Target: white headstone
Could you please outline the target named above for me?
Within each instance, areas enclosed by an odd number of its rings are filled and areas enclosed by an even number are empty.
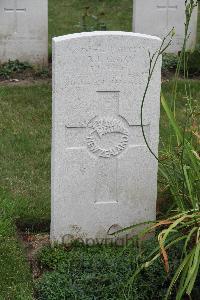
[[[17,59],[21,61],[26,61],[33,64],[47,64],[48,60],[48,0],[1,0],[0,3],[0,63],[6,62],[10,59],[11,60]]]
[[[134,0],[133,11],[133,32],[139,32],[145,34],[149,34],[157,36],[163,39],[170,31],[174,26],[175,32],[175,36],[173,37],[173,41],[170,47],[165,51],[167,52],[176,53],[181,51],[183,44],[184,40],[185,28],[184,24],[185,22],[185,0]],[[187,44],[187,49],[192,49],[196,46],[197,24],[198,8],[196,7],[193,12],[190,24],[189,31],[190,35]]]
[[[90,33],[81,33],[58,37],[53,39],[53,111],[52,152],[52,201],[51,240],[61,242],[64,237],[78,237],[83,239],[110,238],[107,234],[115,228],[121,228],[136,223],[155,219],[156,209],[157,183],[157,162],[147,148],[142,134],[140,113],[141,105],[149,69],[149,50],[152,55],[160,46],[161,42],[160,38],[138,34],[122,32],[92,32]],[[159,129],[161,69],[161,60],[159,60],[146,97],[144,108],[144,127],[147,138],[153,150],[157,155],[159,135]]]

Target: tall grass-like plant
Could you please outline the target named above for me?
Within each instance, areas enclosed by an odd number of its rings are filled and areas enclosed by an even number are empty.
[[[161,92],[161,104],[168,121],[168,136],[167,140],[163,141],[159,159],[153,152],[145,136],[143,125],[143,109],[146,95],[154,69],[159,58],[170,44],[174,34],[173,29],[164,40],[159,50],[152,56],[150,56],[150,64],[148,82],[145,90],[141,107],[141,125],[143,132],[144,139],[149,150],[152,154],[159,162],[159,172],[163,182],[163,189],[169,191],[171,196],[173,205],[169,210],[165,219],[154,222],[139,235],[142,236],[148,232],[155,231],[158,239],[158,247],[151,252],[146,262],[139,267],[137,271],[130,280],[129,284],[141,270],[148,267],[153,264],[156,259],[162,257],[166,272],[169,272],[170,266],[168,262],[168,251],[177,244],[182,241],[183,245],[180,264],[174,275],[165,298],[168,299],[175,285],[177,289],[176,296],[176,300],[181,300],[186,293],[191,300],[191,294],[198,275],[200,262],[200,150],[200,133],[198,121],[200,114],[198,104],[192,96],[189,82],[188,80],[186,46],[189,35],[189,25],[193,10],[196,6],[198,1],[194,0],[185,0],[185,7],[186,16],[185,25],[185,36],[182,50],[179,57],[170,103],[169,104]],[[176,114],[177,101],[177,87],[181,64],[184,66],[184,84],[185,96],[184,119],[184,127]]]

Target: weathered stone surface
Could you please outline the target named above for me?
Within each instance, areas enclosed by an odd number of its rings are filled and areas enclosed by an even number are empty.
[[[53,120],[52,143],[52,206],[51,241],[68,241],[72,238],[93,239],[109,239],[108,233],[114,230],[113,228],[123,228],[132,224],[149,220],[155,219],[157,188],[157,162],[147,148],[142,134],[140,112],[143,95],[147,81],[149,66],[149,50],[152,55],[160,46],[161,42],[159,38],[139,34],[120,32],[90,32],[70,35],[59,37],[53,39]],[[161,60],[159,60],[145,100],[143,125],[148,141],[156,154],[158,149],[159,131],[161,64]]]
[[[1,63],[17,59],[21,61],[26,61],[30,63],[46,65],[48,61],[48,0],[1,0],[0,3],[0,61]]]
[[[149,34],[164,38],[170,31],[174,27],[176,33],[174,37],[171,46],[165,51],[167,52],[176,53],[181,51],[183,44],[184,40],[185,26],[184,27],[185,19],[185,0],[134,0],[133,11],[133,32],[139,32],[145,34]],[[196,46],[197,24],[198,9],[197,6],[194,10],[191,20],[189,30],[190,35],[187,44],[187,49],[192,49]]]

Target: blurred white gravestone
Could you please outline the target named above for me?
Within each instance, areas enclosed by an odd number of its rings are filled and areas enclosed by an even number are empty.
[[[175,32],[175,36],[173,37],[173,41],[170,47],[166,49],[166,52],[176,53],[181,51],[183,44],[184,40],[185,28],[185,0],[134,0],[133,11],[133,32],[139,32],[145,34],[149,34],[160,37],[162,40],[170,31],[174,26]],[[190,24],[189,29],[189,38],[187,42],[187,49],[191,49],[195,48],[196,42],[197,31],[197,27],[198,7],[195,7],[192,15]]]
[[[152,55],[160,46],[161,42],[159,38],[138,34],[122,32],[90,32],[57,37],[53,39],[53,119],[52,142],[52,199],[51,240],[61,242],[65,239],[77,238],[88,239],[109,238],[108,233],[117,228],[121,228],[136,223],[155,219],[156,209],[157,183],[157,162],[147,148],[142,134],[140,112],[143,95],[147,81],[149,66],[149,50]],[[152,79],[146,98],[144,108],[144,127],[147,138],[153,150],[157,155],[159,135],[159,129],[161,69],[161,59],[160,59]]]
[[[1,0],[0,3],[0,63],[6,62],[10,59],[11,60],[17,59],[21,61],[26,61],[33,64],[40,64],[45,65],[48,61],[48,0]]]

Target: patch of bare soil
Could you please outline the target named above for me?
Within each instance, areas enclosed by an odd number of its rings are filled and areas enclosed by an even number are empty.
[[[50,239],[49,234],[45,233],[35,234],[31,234],[28,232],[19,232],[18,234],[19,238],[25,249],[27,256],[28,261],[30,265],[32,272],[33,279],[37,279],[38,278],[42,275],[43,271],[40,267],[38,263],[37,256],[38,252],[45,246],[49,245],[50,243]]]
[[[0,81],[0,86],[25,86],[37,84],[37,85],[40,84],[51,84],[51,79],[47,78],[49,79],[32,79],[34,78],[30,79],[31,78],[27,79],[20,79],[22,80],[15,78],[17,79],[13,79],[5,80]]]
[[[35,84],[46,83],[51,83],[52,73],[52,65],[50,62],[47,67],[43,67],[39,68],[40,67],[31,67],[27,69],[8,72],[8,75],[5,70],[5,75],[1,74],[0,77],[0,86],[13,86],[11,85],[17,86],[15,85],[23,86]],[[8,76],[7,80],[6,76]]]
[[[162,70],[162,83],[164,83],[174,79],[175,77],[175,70]],[[198,74],[189,74],[188,77],[188,79],[193,80],[200,80],[200,75]],[[184,76],[183,74],[179,74],[179,79],[180,79],[184,80]]]

